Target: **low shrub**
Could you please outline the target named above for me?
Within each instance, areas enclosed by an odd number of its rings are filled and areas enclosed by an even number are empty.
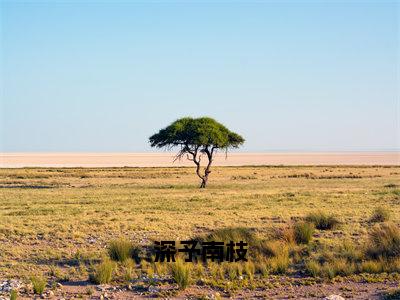
[[[373,258],[377,258],[381,257],[388,258],[394,258],[400,256],[400,231],[399,227],[394,224],[382,224],[374,228],[370,231],[369,238],[369,243],[367,247],[366,252],[367,256]]]
[[[47,283],[45,279],[41,277],[36,276],[32,276],[34,277],[31,277],[31,281],[34,293],[37,294],[43,294],[44,291]]]
[[[256,264],[255,265],[255,270],[256,272],[261,274],[263,277],[267,277],[271,271],[267,262],[265,261],[267,260],[258,260]]]
[[[180,260],[178,260],[174,263],[172,263],[171,268],[171,273],[172,277],[179,287],[179,289],[184,290],[190,283],[190,269],[189,265]]]
[[[17,300],[18,294],[18,292],[17,291],[13,289],[12,291],[11,289],[10,296],[10,300]]]
[[[154,270],[156,274],[161,275],[166,275],[168,272],[168,265],[164,263],[159,262],[155,262],[154,265]]]
[[[251,281],[252,280],[254,279],[255,267],[254,263],[250,261],[247,261],[244,265],[244,269],[245,273]]]
[[[269,241],[264,241],[260,243],[259,248],[259,253],[267,257],[273,257],[278,255],[283,251],[287,251],[288,246],[283,241],[277,240],[267,240]]]
[[[280,252],[279,252],[273,257],[267,260],[268,268],[273,274],[285,274],[287,271],[289,267],[290,263],[289,251],[288,247],[283,247]]]
[[[387,209],[383,207],[377,207],[373,212],[371,218],[370,217],[370,222],[385,222],[389,220],[390,218],[390,211]]]
[[[141,261],[140,260],[139,253],[139,249],[131,242],[127,240],[123,239],[117,239],[119,240],[114,240],[109,243],[108,248],[108,254],[111,259],[115,261],[123,262],[130,258],[132,258],[137,262]]]
[[[205,273],[204,267],[202,263],[195,263],[192,270],[195,277],[200,278],[204,276],[204,271]],[[232,264],[227,264],[230,265]]]
[[[128,282],[132,280],[137,277],[137,274],[136,274],[134,262],[130,259],[128,260],[126,260],[123,264],[123,276],[124,280]]]
[[[349,240],[345,240],[338,248],[336,251],[341,258],[345,258],[346,259],[350,262],[356,262],[360,261],[363,257],[363,253],[350,241]]]
[[[355,273],[356,271],[356,265],[353,263],[351,263],[344,259],[339,258],[337,259],[333,259],[330,261],[321,265],[319,272],[320,277],[326,277],[331,279],[339,275],[344,276],[350,275]]]
[[[314,225],[310,223],[306,222],[297,222],[294,226],[295,239],[298,244],[307,244],[310,242],[314,232]]]
[[[214,262],[209,262],[207,265],[207,267],[211,277],[215,280],[221,280],[225,279],[225,269],[224,265]]]
[[[363,273],[367,273],[374,274],[381,273],[383,268],[382,269],[382,264],[380,261],[376,261],[368,260],[369,261],[364,261],[360,264],[359,268],[359,272]]]
[[[294,229],[293,227],[289,227],[284,229],[280,232],[279,237],[281,239],[287,243],[290,244],[295,244],[296,242]]]
[[[317,262],[313,260],[309,261],[308,261],[305,266],[308,273],[310,275],[314,277],[316,277],[320,276],[321,272],[321,265]]]
[[[395,258],[388,261],[386,265],[386,270],[384,271],[391,272],[395,272],[400,273],[400,257],[396,258]]]
[[[306,263],[305,267],[308,274],[314,277],[326,277],[331,279],[339,275],[346,276],[350,275],[355,273],[357,269],[355,264],[347,261],[346,259],[340,258],[333,258],[328,261],[322,263],[315,260],[311,260]]]
[[[237,267],[236,268],[237,263],[232,263],[224,262],[222,265],[224,272],[229,280],[233,280],[237,279],[238,276]]]
[[[334,216],[330,215],[330,216],[322,212],[317,212],[313,213],[310,213],[306,218],[307,221],[315,225],[316,228],[320,230],[330,230],[335,228],[341,223]]]
[[[335,275],[347,276],[355,273],[356,271],[356,265],[353,263],[348,262],[346,259],[339,258],[332,261],[332,262],[327,265],[332,268],[333,268]]]
[[[89,274],[89,280],[94,283],[97,284],[106,284],[111,282],[115,268],[115,263],[109,260],[106,260],[97,266],[93,272]]]

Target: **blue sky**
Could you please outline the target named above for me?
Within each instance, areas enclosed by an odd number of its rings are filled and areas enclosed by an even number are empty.
[[[30,2],[1,1],[1,96],[0,151],[93,151],[128,152],[149,151],[148,136],[182,116],[212,116],[243,136],[247,141],[242,151],[347,151],[400,149],[399,58],[399,3],[383,1],[333,1],[249,2],[245,1],[197,2],[134,2],[54,1]]]

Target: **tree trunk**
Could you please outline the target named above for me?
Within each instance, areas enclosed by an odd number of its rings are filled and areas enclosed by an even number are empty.
[[[200,187],[201,188],[205,188],[207,184],[208,179],[208,175],[203,177],[202,176],[202,181]]]
[[[201,164],[200,166],[201,157],[197,157],[198,149],[197,147],[194,151],[190,151],[188,152],[192,155],[193,159],[189,159],[192,160],[196,165],[196,173],[201,180],[200,188],[205,188],[207,184],[209,174],[211,173],[211,170],[210,170],[213,159],[214,147],[211,149],[211,153],[208,148],[207,146],[204,150],[204,151],[207,155],[208,161],[208,163],[204,171],[204,175],[201,174]]]

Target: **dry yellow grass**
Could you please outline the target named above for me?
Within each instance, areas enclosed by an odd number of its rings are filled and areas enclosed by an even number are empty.
[[[216,167],[211,174],[209,188],[198,190],[198,182],[192,168],[166,168],[54,169],[0,169],[0,277],[28,277],[37,274],[47,274],[52,267],[65,276],[80,278],[87,276],[78,263],[83,259],[95,258],[105,251],[104,247],[111,239],[124,237],[142,244],[149,243],[151,239],[170,239],[181,240],[219,228],[237,226],[254,228],[259,236],[268,236],[277,228],[287,227],[293,218],[303,217],[312,212],[321,211],[337,217],[342,223],[338,230],[318,232],[317,239],[328,243],[337,244],[346,239],[357,243],[365,239],[371,225],[368,221],[375,207],[384,207],[390,211],[391,219],[400,224],[400,167]]]

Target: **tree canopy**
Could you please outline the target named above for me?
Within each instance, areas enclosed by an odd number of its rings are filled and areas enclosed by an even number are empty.
[[[240,135],[229,130],[225,126],[213,119],[208,117],[194,118],[186,117],[177,120],[165,128],[150,137],[150,142],[152,147],[163,148],[163,147],[184,146],[208,146],[209,148],[222,149],[236,148],[244,143],[244,139]]]
[[[222,149],[227,151],[231,148],[236,148],[245,142],[243,137],[236,133],[229,130],[225,126],[213,119],[208,117],[194,118],[186,117],[177,120],[149,138],[150,143],[152,147],[163,148],[172,148],[176,146],[181,147],[176,158],[179,159],[186,154],[188,159],[194,162],[197,166],[196,173],[203,180],[200,187],[204,188],[207,183],[209,172],[211,174],[210,167],[213,160],[213,156],[218,149]],[[204,176],[200,171],[201,155],[205,153],[208,159],[208,163],[204,171]]]

